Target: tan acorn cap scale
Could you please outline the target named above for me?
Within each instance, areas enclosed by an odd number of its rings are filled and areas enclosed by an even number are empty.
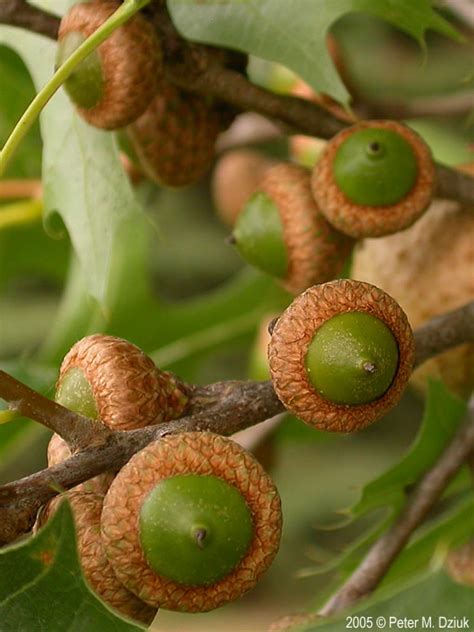
[[[80,64],[65,83],[65,88],[71,97],[82,117],[93,126],[109,130],[125,127],[144,112],[157,90],[158,78],[162,68],[162,56],[158,41],[151,24],[141,14],[136,14],[127,22],[114,31],[99,47]],[[81,43],[101,26],[120,6],[120,2],[110,1],[83,3],[74,5],[61,21],[58,38],[58,65],[62,64]]]
[[[435,168],[430,149],[417,133],[401,123],[390,121],[365,121],[340,132],[328,143],[321,158],[314,168],[312,178],[312,192],[321,210],[333,227],[355,238],[374,237],[394,233],[411,225],[424,213],[432,199],[436,183]]]
[[[220,115],[206,99],[198,95],[185,93],[168,82],[162,81],[157,95],[143,114],[127,129],[133,148],[137,155],[144,171],[149,178],[158,184],[171,187],[179,187],[191,184],[199,180],[211,166],[214,156],[216,138],[222,130],[222,120]]]
[[[80,563],[86,580],[94,592],[111,607],[128,617],[149,624],[154,620],[156,609],[143,602],[123,586],[117,578],[105,554],[100,531],[100,520],[103,502],[103,495],[76,491],[68,491],[67,498],[73,513],[76,531],[77,545]],[[42,518],[43,523],[51,517],[64,499],[64,496],[58,496],[49,502]]]
[[[212,194],[217,213],[224,223],[232,227],[246,202],[257,190],[262,178],[269,168],[275,164],[274,160],[255,150],[244,148],[229,151],[219,158],[212,175]]]
[[[258,196],[252,197],[238,219],[234,232],[235,245],[244,258],[279,278],[284,288],[296,295],[311,285],[335,278],[341,271],[354,243],[352,239],[334,229],[320,212],[312,197],[309,172],[304,168],[287,163],[280,163],[267,171],[260,184]],[[274,269],[264,261],[266,244],[268,240],[269,210],[276,216],[277,225],[272,232],[276,233],[281,232],[281,241],[280,252],[274,247],[273,261],[277,264]],[[263,218],[256,214],[261,204],[260,199],[264,195],[263,201],[267,207]]]
[[[273,330],[268,352],[270,369],[275,390],[279,398],[288,410],[310,425],[322,430],[338,432],[352,432],[365,427],[382,417],[400,399],[412,370],[414,358],[414,343],[411,328],[403,311],[391,297],[377,287],[357,281],[344,279],[312,287],[296,298],[278,320]]]
[[[56,399],[66,407],[94,418],[98,418],[107,426],[116,430],[126,430],[163,422],[180,417],[184,412],[188,402],[185,386],[171,373],[159,370],[148,356],[136,346],[129,342],[117,337],[99,334],[95,334],[82,339],[75,344],[65,357],[61,366],[57,387]],[[96,414],[82,407],[97,408]]]
[[[281,532],[281,511],[278,493],[271,479],[256,460],[235,442],[208,432],[191,432],[169,436],[152,443],[135,455],[116,477],[105,498],[101,521],[106,553],[118,577],[126,587],[149,604],[167,609],[191,612],[208,611],[234,600],[252,588],[271,563],[278,549]],[[166,573],[156,572],[157,568],[167,569]]]
[[[435,316],[460,307],[474,298],[474,214],[471,209],[462,209],[453,201],[435,200],[425,215],[413,226],[396,234],[376,239],[367,239],[355,250],[352,271],[354,277],[381,287],[397,300],[407,315],[413,328],[419,327]],[[419,391],[426,392],[429,378],[441,379],[453,392],[467,399],[474,388],[474,343],[466,343],[442,353],[424,363],[414,371],[409,383]]]
[[[47,450],[47,462],[49,467],[59,464],[71,457],[72,453],[66,442],[57,434],[53,434],[49,442]],[[72,488],[70,490],[99,494],[104,495],[107,491],[114,477],[113,472],[108,472],[98,475]]]

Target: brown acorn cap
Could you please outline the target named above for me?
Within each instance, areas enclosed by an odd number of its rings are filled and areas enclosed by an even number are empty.
[[[118,430],[126,430],[164,422],[182,416],[189,400],[184,385],[171,373],[159,370],[148,356],[136,346],[129,342],[117,337],[99,334],[95,334],[82,339],[75,344],[65,357],[61,366],[57,387],[69,369],[79,367],[92,388],[100,420],[108,427]]]
[[[171,187],[179,187],[191,184],[199,180],[210,167],[214,158],[214,148],[216,139],[221,130],[220,116],[206,99],[198,95],[185,93],[168,82],[162,80],[159,92],[147,109],[127,130],[133,147],[147,176],[158,184]]]
[[[261,182],[259,189],[268,195],[278,208],[283,230],[283,235],[288,254],[288,271],[281,283],[290,293],[297,294],[314,284],[331,280],[339,275],[354,244],[353,240],[332,227],[322,214],[313,198],[310,185],[310,175],[307,169],[287,163],[280,163],[267,171]]]
[[[456,582],[468,586],[474,587],[474,538],[465,544],[449,552],[445,561],[445,567],[449,575]]]
[[[92,589],[101,599],[127,617],[150,624],[156,615],[156,609],[146,604],[125,588],[117,578],[105,554],[100,532],[100,520],[104,496],[98,494],[75,491],[69,491],[66,496],[72,510],[75,522],[78,554],[85,579]],[[42,517],[44,523],[53,515],[64,499],[64,495],[56,497],[49,503]]]
[[[250,149],[237,149],[226,152],[218,161],[213,172],[211,186],[214,203],[218,214],[225,224],[232,227],[244,205],[247,201],[258,189],[259,184],[263,176],[270,167],[274,165],[274,161],[258,151]]]
[[[72,456],[71,451],[65,440],[55,433],[51,438],[48,445],[47,456],[48,468],[61,463]],[[106,473],[98,475],[70,489],[81,492],[86,492],[104,495],[107,491],[114,477],[113,472],[106,472]]]
[[[380,120],[378,121],[364,121],[340,132],[328,143],[321,158],[314,168],[311,183],[313,194],[323,213],[331,224],[341,231],[355,238],[374,237],[390,234],[406,228],[414,223],[424,212],[432,200],[436,184],[435,168],[430,149],[417,133],[401,123]],[[410,144],[414,152],[418,167],[417,179],[411,191],[399,203],[389,206],[373,206],[359,205],[349,200],[339,188],[333,176],[333,162],[338,149],[352,133],[368,128],[379,128],[394,131]]]
[[[281,508],[278,493],[271,479],[254,457],[231,440],[208,432],[190,432],[166,437],[150,444],[132,458],[118,474],[105,498],[101,522],[103,539],[107,555],[119,579],[133,592],[147,603],[168,609],[190,612],[201,612],[211,610],[236,599],[252,588],[271,563],[278,549],[281,532]],[[243,495],[252,515],[254,535],[248,551],[230,574],[210,586],[185,586],[158,575],[148,566],[141,549],[138,524],[140,508],[145,498],[158,482],[171,477],[190,473],[205,476],[216,476],[233,486]]]
[[[104,80],[103,93],[101,101],[91,108],[76,107],[84,119],[93,126],[109,130],[121,128],[129,124],[144,112],[157,90],[158,78],[162,68],[162,56],[158,41],[152,26],[141,14],[135,14],[130,20],[117,29],[97,48]],[[120,2],[110,1],[87,3],[81,3],[74,5],[61,21],[58,38],[60,42],[68,33],[77,32],[87,37],[97,30],[120,6]]]
[[[325,431],[349,433],[364,428],[380,418],[399,401],[411,373],[414,359],[414,344],[412,331],[404,313],[396,301],[380,289],[367,283],[346,279],[311,287],[295,299],[277,321],[268,350],[270,367],[274,388],[279,398],[288,410],[310,425]],[[329,319],[338,314],[355,311],[365,312],[382,320],[390,329],[398,344],[399,360],[397,371],[389,388],[381,397],[369,403],[354,405],[337,404],[322,397],[311,384],[305,366],[306,353],[316,331]]]
[[[433,317],[461,306],[474,298],[474,214],[471,209],[461,209],[456,202],[444,200],[435,200],[425,215],[413,226],[396,234],[376,239],[367,239],[355,250],[352,269],[352,273],[355,278],[377,285],[394,297],[406,313],[413,328],[419,327]],[[440,379],[455,393],[462,397],[468,398],[474,388],[474,343],[467,343],[449,350],[430,359],[415,370],[409,383],[424,394],[427,390],[428,378]]]

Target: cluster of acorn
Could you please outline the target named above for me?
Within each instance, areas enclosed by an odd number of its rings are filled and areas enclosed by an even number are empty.
[[[200,179],[212,163],[216,138],[229,124],[229,113],[225,112],[212,100],[183,91],[168,80],[165,74],[162,50],[154,28],[144,15],[136,14],[126,23],[117,29],[73,71],[64,86],[80,115],[91,125],[106,130],[116,130],[125,128],[133,149],[146,175],[155,182],[172,187],[184,186]],[[119,0],[92,0],[74,5],[62,19],[58,37],[57,65],[60,65],[120,7]]]
[[[118,472],[106,472],[73,488],[67,494],[75,519],[79,554],[84,575],[90,586],[103,600],[126,616],[150,623],[158,607],[189,612],[207,611],[233,600],[252,588],[271,563],[278,549],[282,523],[279,495],[271,479],[254,457],[233,441],[209,432],[189,432],[171,435],[151,443],[138,453]],[[57,386],[56,401],[115,430],[128,430],[168,421],[182,416],[188,407],[189,399],[186,386],[172,374],[159,370],[148,356],[133,344],[113,336],[93,335],[76,342],[63,361]],[[48,465],[56,465],[71,456],[69,446],[57,435],[53,435],[48,448]],[[39,524],[43,524],[54,512],[60,499],[56,498],[41,512]]]
[[[118,472],[105,472],[67,492],[75,517],[80,557],[85,577],[102,599],[128,616],[150,622],[158,607],[189,612],[207,611],[235,599],[254,586],[277,552],[281,531],[280,497],[271,479],[256,459],[231,440],[209,432],[190,432],[166,436],[142,449]],[[275,324],[269,348],[269,358],[275,392],[287,408],[313,427],[339,432],[350,432],[372,423],[399,400],[413,363],[413,338],[406,317],[394,300],[376,287],[347,279],[312,287],[296,299]],[[84,338],[74,345],[62,362],[55,400],[115,430],[128,430],[180,418],[189,407],[189,388],[173,375],[158,369],[149,357],[132,344],[115,337],[97,334]],[[49,466],[62,462],[72,454],[63,440],[54,434],[47,453]],[[52,514],[57,506],[57,498],[43,511],[40,523]]]

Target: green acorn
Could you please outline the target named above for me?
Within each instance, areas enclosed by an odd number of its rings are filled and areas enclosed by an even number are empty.
[[[435,186],[435,169],[430,149],[414,131],[398,122],[388,121],[366,121],[344,130],[334,137],[327,145],[321,158],[314,168],[311,185],[314,197],[325,217],[337,229],[354,238],[375,237],[400,231],[414,223],[426,210],[433,197]]]
[[[133,457],[115,478],[105,498],[101,521],[103,539],[108,558],[117,576],[124,585],[146,603],[167,609],[194,612],[211,610],[237,598],[252,587],[270,564],[278,548],[281,531],[281,513],[279,496],[270,478],[256,460],[233,441],[211,433],[191,432],[177,435],[170,435],[149,445]]]
[[[311,285],[332,279],[340,274],[353,245],[353,240],[335,230],[319,211],[311,192],[309,172],[304,168],[290,164],[282,163],[269,169],[264,176],[260,184],[259,191],[249,200],[238,218],[233,235],[233,241],[237,249],[245,260],[272,276],[277,277],[284,288],[296,295]]]
[[[133,344],[116,337],[99,334],[95,334],[82,339],[73,346],[63,360],[57,385],[56,400],[65,407],[94,419],[98,419],[108,427],[119,430],[126,430],[163,422],[180,417],[184,412],[188,402],[185,386],[172,374],[158,369],[150,358]]]
[[[159,76],[162,71],[162,57],[160,47],[152,26],[142,15],[137,14],[117,29],[73,71],[64,84],[65,89],[81,115],[88,123],[96,127],[109,130],[118,129],[126,126],[142,114],[148,106],[157,90]],[[75,4],[61,20],[58,38],[57,65],[62,65],[73,52],[119,8],[120,2],[109,0],[101,2]]]
[[[159,92],[146,110],[127,130],[134,150],[146,175],[157,184],[170,187],[180,187],[189,185],[201,179],[211,166],[215,153],[215,143],[218,135],[223,129],[223,121],[221,113],[208,100],[201,96],[184,92],[169,82],[162,81]]]
[[[282,403],[294,414],[310,425],[327,431],[352,432],[362,428],[382,417],[400,398],[411,373],[414,357],[413,335],[405,315],[396,302],[381,290],[369,284],[345,279],[312,287],[296,298],[278,320],[273,330],[268,350],[270,369],[275,390]]]

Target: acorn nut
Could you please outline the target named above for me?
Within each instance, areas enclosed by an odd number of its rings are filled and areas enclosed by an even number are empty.
[[[159,76],[162,66],[162,56],[160,47],[152,26],[141,14],[135,14],[130,20],[118,28],[83,61],[75,69],[65,82],[64,87],[83,118],[90,124],[96,127],[108,130],[118,129],[126,126],[142,114],[148,106],[157,90]],[[62,65],[72,53],[120,7],[120,2],[110,1],[87,3],[80,3],[73,6],[61,21],[58,37],[57,66]]]
[[[235,442],[209,432],[190,432],[166,437],[150,444],[134,456],[117,475],[106,496],[101,520],[102,534],[107,556],[121,582],[146,603],[166,609],[193,612],[209,611],[235,599],[252,588],[272,561],[278,549],[281,531],[281,513],[279,496],[274,484],[258,462]]]
[[[374,237],[394,233],[410,226],[424,213],[432,199],[435,187],[435,168],[430,149],[415,132],[401,123],[390,121],[366,121],[344,130],[328,142],[321,158],[314,168],[311,182],[313,194],[323,214],[335,228],[354,238]]]
[[[126,129],[135,152],[146,175],[157,184],[169,187],[179,187],[186,186],[198,181],[209,169],[214,158],[216,138],[222,130],[222,117],[208,100],[198,95],[186,93],[168,82],[162,80],[159,92],[144,113]]]
[[[57,385],[56,401],[68,408],[93,419],[98,419],[108,427],[118,430],[126,430],[164,422],[181,416],[185,411],[188,401],[185,386],[171,373],[159,370],[148,356],[136,346],[122,339],[112,336],[97,334],[82,338],[74,345],[63,360]]]
[[[326,220],[312,197],[309,172],[304,168],[291,164],[281,163],[269,169],[262,179],[259,190],[248,202],[238,218],[233,235],[233,241],[238,251],[248,262],[269,274],[278,278],[285,289],[296,294],[316,283],[320,283],[335,278],[341,271],[354,243],[352,239],[334,229]]]
[[[147,624],[152,622],[156,613],[156,609],[146,604],[125,588],[117,578],[112,567],[106,557],[100,533],[100,522],[103,500],[103,495],[75,490],[67,492],[67,499],[70,504],[74,518],[79,559],[85,579],[94,592],[104,601],[123,615]],[[49,502],[41,518],[43,524],[50,519],[65,497],[61,495]]]
[[[377,287],[357,281],[344,279],[312,287],[296,298],[275,324],[268,350],[270,370],[275,391],[285,407],[308,424],[322,430],[338,432],[354,432],[376,421],[398,402],[410,376],[414,359],[414,344],[412,332],[404,312],[392,298]]]

